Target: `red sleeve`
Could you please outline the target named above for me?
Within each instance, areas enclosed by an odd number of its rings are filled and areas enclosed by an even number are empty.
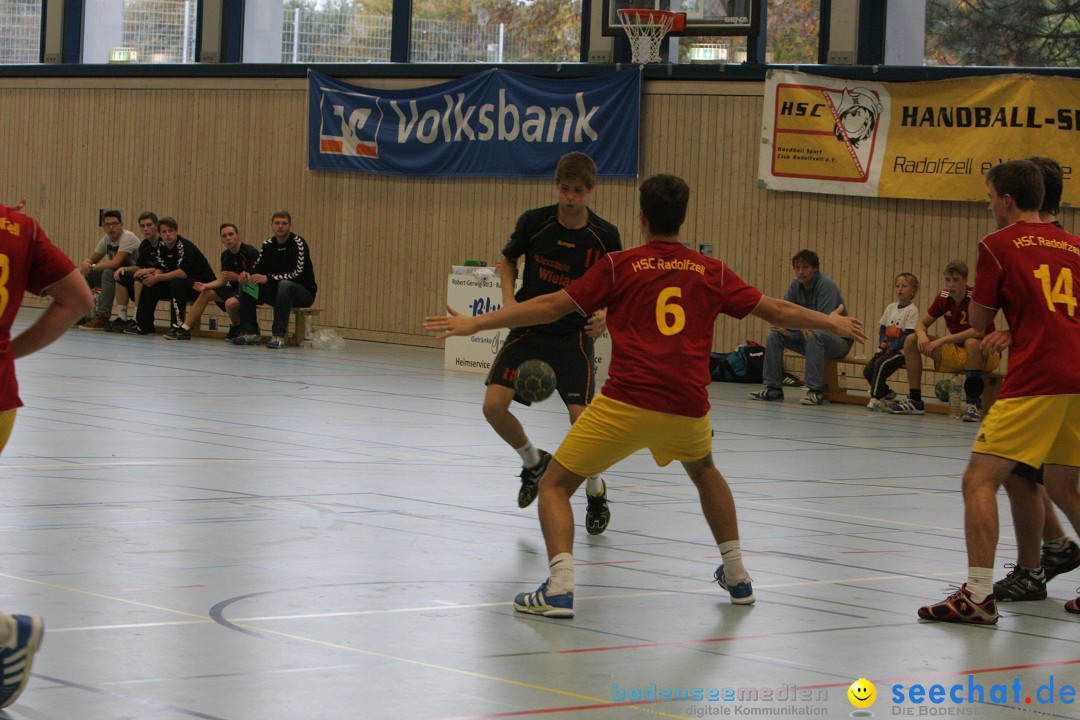
[[[44,290],[69,274],[75,267],[68,257],[59,249],[54,246],[34,220],[27,218],[30,224],[29,250],[30,266],[27,282],[27,290],[40,296]]]
[[[999,299],[1003,275],[1003,267],[1000,260],[991,248],[985,237],[979,246],[976,275],[976,284],[972,292],[971,300],[985,307],[996,309],[1000,307]],[[993,328],[988,328],[989,332]]]
[[[729,267],[725,265],[720,275],[724,303],[722,309],[723,313],[737,319],[742,319],[751,313],[760,303],[763,294],[756,288],[746,283]]]
[[[940,292],[939,293],[930,306],[927,311],[928,315],[933,318],[940,318],[944,313],[944,300]]]
[[[570,284],[565,291],[584,314],[588,316],[597,310],[607,307],[609,303],[608,299],[614,287],[614,265],[611,253],[605,255],[598,261],[582,276]]]

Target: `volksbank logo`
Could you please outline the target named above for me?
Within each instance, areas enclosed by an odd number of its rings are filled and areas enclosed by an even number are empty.
[[[351,97],[354,107],[331,105],[333,116],[340,124],[340,135],[322,134],[321,149],[325,153],[378,157],[377,135],[383,118],[381,103],[386,102],[392,111],[392,118],[396,123],[396,142],[403,144],[419,140],[423,144],[496,141],[542,143],[595,141],[599,137],[592,125],[598,106],[587,106],[582,92],[575,93],[573,106],[549,106],[529,105],[523,108],[506,100],[506,89],[499,89],[497,102],[465,104],[466,93],[446,94],[439,97],[439,106],[425,109],[416,99],[401,104],[396,100],[387,101],[371,96]]]
[[[323,127],[320,136],[320,149],[321,153],[363,157],[378,158],[378,130],[382,120],[382,114],[378,104],[378,97],[367,95],[354,95],[349,97],[351,106],[347,108],[343,105],[331,104],[332,119],[328,121],[324,113]]]

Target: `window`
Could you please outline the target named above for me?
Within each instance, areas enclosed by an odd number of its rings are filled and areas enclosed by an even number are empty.
[[[3,31],[0,35],[0,64],[30,64],[39,62],[42,13],[41,0],[0,0],[0,27]]]
[[[357,0],[246,0],[244,14],[244,38],[243,61],[262,63],[365,62],[390,62],[392,0],[374,0],[368,3]]]
[[[1075,67],[1080,64],[1080,13],[1074,0],[927,0],[925,20],[925,64],[962,66]]]
[[[578,62],[580,55],[581,3],[577,0],[415,0],[410,42],[412,62]]]
[[[86,0],[83,36],[83,63],[195,63],[195,43],[197,24],[197,0],[92,0]]]
[[[781,64],[816,64],[818,60],[818,46],[820,22],[820,0],[767,0],[766,62]],[[745,36],[715,36],[693,37],[682,36],[679,40],[678,62],[746,63],[747,43]]]

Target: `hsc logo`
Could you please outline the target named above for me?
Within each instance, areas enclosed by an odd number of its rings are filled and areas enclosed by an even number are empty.
[[[379,157],[377,137],[382,120],[382,113],[378,105],[378,98],[370,95],[349,94],[347,102],[342,104],[335,104],[329,92],[323,99],[321,110],[320,141],[320,152],[324,154],[332,154],[375,158]]]

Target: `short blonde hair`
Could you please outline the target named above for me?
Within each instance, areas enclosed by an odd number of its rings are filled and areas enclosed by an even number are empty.
[[[894,277],[894,284],[902,278],[906,278],[912,286],[912,287],[916,292],[919,288],[919,281],[917,277],[912,273],[908,272],[903,272]]]
[[[957,259],[949,260],[944,269],[944,274],[956,274],[966,279],[969,275],[968,266],[964,261]]]

